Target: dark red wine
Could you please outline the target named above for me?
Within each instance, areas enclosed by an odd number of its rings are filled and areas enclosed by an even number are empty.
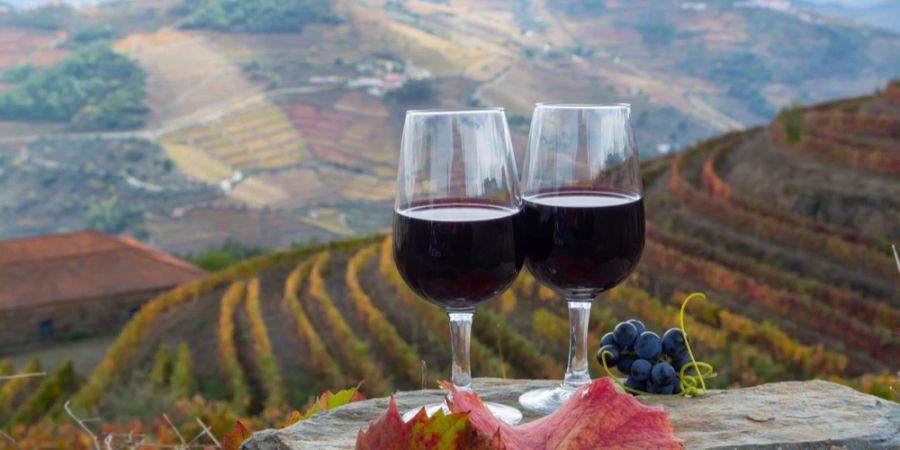
[[[613,191],[565,191],[539,194],[525,199],[523,212],[526,258],[527,267],[537,279],[553,288],[566,292],[585,291],[592,295],[612,288],[624,280],[637,264],[643,250],[645,229],[643,200],[641,196]]]
[[[394,258],[400,273],[411,289],[424,298],[449,310],[471,310],[479,303],[503,292],[516,278],[524,262],[524,254],[516,237],[516,230],[521,219],[518,210],[475,204],[441,204],[413,208],[394,214]]]

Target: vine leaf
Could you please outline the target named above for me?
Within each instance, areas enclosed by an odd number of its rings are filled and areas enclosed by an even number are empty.
[[[442,449],[472,449],[479,450],[504,449],[499,443],[499,435],[482,435],[470,424],[467,413],[457,413],[445,414],[440,410],[429,418],[422,409],[410,422],[404,422],[397,408],[395,399],[391,397],[388,409],[380,418],[372,422],[366,430],[360,430],[356,444],[356,450],[386,450],[419,449],[423,450]]]
[[[243,424],[239,419],[235,425],[234,429],[223,437],[222,442],[222,450],[238,450],[243,442],[251,437],[251,433]]]
[[[592,449],[599,448],[624,450],[652,448],[657,449],[680,449],[682,441],[675,436],[667,414],[662,408],[652,408],[641,404],[630,395],[618,392],[609,378],[603,378],[579,389],[572,398],[553,414],[520,426],[510,426],[494,417],[475,393],[456,390],[450,383],[443,382],[441,386],[451,392],[446,401],[451,413],[446,415],[440,412],[429,418],[422,412],[409,422],[404,423],[392,398],[387,412],[358,435],[356,450],[420,448],[523,450],[530,449]]]
[[[353,402],[365,400],[365,396],[358,391],[359,386],[342,390],[334,394],[329,390],[323,392],[309,408],[306,412],[302,414],[295,410],[291,412],[284,422],[282,422],[281,427],[286,427],[307,419],[317,413],[328,410],[340,407]],[[223,437],[222,442],[222,450],[238,450],[244,441],[250,438],[252,434],[248,428],[238,419],[234,428]]]
[[[329,390],[320,395],[309,409],[301,416],[296,410],[289,418],[285,426],[307,419],[313,415],[320,412],[332,409],[357,401],[365,400],[365,396],[359,392],[357,387],[341,390],[334,394]]]
[[[614,449],[681,449],[681,440],[675,436],[667,413],[661,408],[648,407],[635,400],[631,395],[618,392],[610,378],[601,378],[581,388],[554,413],[529,423],[513,427],[498,420],[486,409],[478,396],[474,393],[457,391],[447,382],[444,386],[452,391],[452,400],[448,399],[448,406],[452,412],[469,411],[469,422],[481,433],[485,434],[498,432],[506,449],[513,450],[538,448],[543,449],[591,449],[595,448]]]

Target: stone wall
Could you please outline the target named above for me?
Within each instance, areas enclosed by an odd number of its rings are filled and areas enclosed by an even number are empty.
[[[651,406],[661,406],[667,411],[677,437],[683,440],[686,449],[754,449],[779,450],[838,449],[845,450],[900,449],[900,404],[871,396],[831,382],[813,381],[772,383],[753,387],[709,392],[705,397],[687,398],[672,396],[637,397],[639,401]],[[319,414],[287,428],[257,432],[242,446],[242,450],[353,449],[358,431],[383,414],[388,405],[388,398],[378,398],[352,404]],[[503,380],[479,378],[472,383],[484,400],[517,406],[518,395],[530,389],[555,385],[559,381],[539,380]],[[443,393],[434,389],[396,393],[398,407],[401,411],[442,400]],[[535,420],[536,416],[526,413],[525,421]]]
[[[117,332],[143,304],[167,288],[125,293],[113,296],[72,300],[55,303],[18,308],[13,308],[0,310],[0,354],[15,352],[38,346],[53,340],[84,334],[104,334]],[[52,336],[42,336],[41,324],[50,321],[52,330]]]

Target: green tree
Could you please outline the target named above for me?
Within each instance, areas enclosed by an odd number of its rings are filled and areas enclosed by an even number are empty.
[[[35,67],[28,63],[23,64],[18,64],[10,67],[0,75],[0,82],[9,83],[18,83],[27,79],[34,72]]]
[[[395,90],[392,94],[393,97],[402,102],[406,102],[410,103],[421,102],[428,100],[434,97],[435,91],[430,81],[425,79],[419,80],[409,79],[399,89]]]
[[[120,204],[115,197],[103,201],[95,202],[88,205],[87,216],[87,224],[89,228],[111,234],[118,234],[130,229],[140,230],[143,225],[143,214],[139,208],[132,206]]]
[[[59,62],[49,67],[32,70],[21,82],[0,95],[0,119],[42,121],[68,121],[73,129],[87,131],[113,129],[128,129],[141,126],[148,111],[143,102],[145,94],[145,73],[134,60],[114,51],[108,42],[98,42],[80,48]]]
[[[276,32],[299,32],[305,24],[318,21],[332,20],[331,0],[186,0],[180,9],[188,13],[181,25],[186,28],[206,28],[229,32],[265,33]]]
[[[217,272],[247,259],[264,254],[265,250],[259,247],[249,246],[240,243],[231,239],[227,239],[220,248],[212,248],[196,255],[192,257],[188,256],[187,260],[209,272]]]
[[[71,33],[68,39],[71,44],[80,45],[91,43],[98,41],[110,41],[114,40],[116,36],[112,29],[108,26],[93,26],[80,29]]]

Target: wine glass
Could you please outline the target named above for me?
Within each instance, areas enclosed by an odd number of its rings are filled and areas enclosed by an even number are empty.
[[[534,110],[524,171],[523,224],[527,267],[537,280],[558,292],[568,303],[570,330],[568,361],[565,378],[558,387],[528,391],[519,397],[519,402],[524,408],[537,413],[548,414],[554,411],[580,387],[591,382],[588,370],[587,336],[590,308],[595,296],[620,284],[636,266],[643,250],[645,229],[639,157],[630,121],[630,106],[626,104],[596,105],[537,104]]]
[[[452,384],[460,391],[471,391],[471,382],[469,350],[473,314],[477,305],[504,292],[515,280],[525,260],[516,231],[520,224],[521,198],[515,161],[505,115],[502,109],[475,109],[452,111],[407,111],[401,146],[393,227],[393,254],[396,265],[403,279],[415,293],[447,311],[450,319],[452,354]],[[510,424],[519,423],[522,413],[510,406],[488,403],[488,407],[496,417]],[[429,415],[445,405],[426,405]],[[421,408],[416,408],[404,417],[408,420]]]

